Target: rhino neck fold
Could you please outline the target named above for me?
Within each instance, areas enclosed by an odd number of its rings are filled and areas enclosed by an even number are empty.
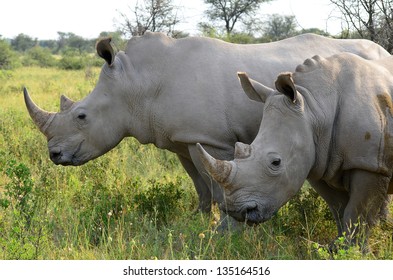
[[[318,96],[316,100],[315,95],[318,95],[318,90],[305,88],[297,85],[297,86],[305,100],[305,104],[310,125],[310,129],[312,129],[313,140],[315,152],[314,163],[312,164],[307,178],[314,180],[319,180],[325,177],[328,171],[327,169],[331,160],[332,151],[334,151],[335,127],[339,117],[339,103],[340,101],[335,92],[328,93],[330,95]],[[334,119],[329,115],[334,114]]]
[[[165,119],[160,111],[159,102],[157,98],[161,93],[160,87],[154,90],[150,89],[144,91],[150,92],[147,95],[145,92],[144,96],[139,96],[133,100],[129,100],[129,114],[132,121],[128,124],[127,137],[132,137],[138,140],[142,144],[153,144],[160,148],[165,148],[166,144],[165,144],[168,140],[168,134],[164,125],[160,120]]]

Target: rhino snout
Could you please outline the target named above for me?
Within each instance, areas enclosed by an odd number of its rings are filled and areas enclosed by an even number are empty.
[[[60,149],[61,148],[54,148],[50,150],[49,151],[49,156],[52,161],[56,164],[59,164],[62,156],[63,154]]]
[[[247,223],[248,224],[252,225],[254,224],[258,224],[263,222],[267,219],[263,219],[257,205],[254,207],[247,208],[245,214],[245,219]]]
[[[270,207],[264,207],[260,205],[256,204],[251,204],[244,206],[242,209],[234,210],[233,209],[229,210],[228,208],[224,209],[224,206],[222,210],[238,221],[241,222],[245,222],[250,225],[256,225],[264,222],[268,220],[273,216],[274,212],[275,211],[271,211]]]
[[[60,148],[53,148],[49,150],[49,154],[51,161],[57,165],[64,165],[62,166],[74,165],[74,163],[72,161],[72,156],[67,156],[67,154],[63,152]]]
[[[64,164],[65,163],[63,155],[63,152],[59,149],[61,148],[52,148],[54,149],[50,149],[49,154],[50,158],[56,165],[60,164]]]
[[[73,151],[71,148],[71,153],[69,148],[64,148],[64,146],[58,145],[48,145],[50,159],[57,165],[61,165],[66,166],[70,165],[77,166],[84,164],[87,160],[83,160],[80,156],[81,147],[84,142],[84,140],[83,139]]]
[[[275,215],[278,210],[272,205],[263,205],[259,204],[254,207],[249,207],[246,212],[245,215],[245,219],[248,224],[251,225],[263,223],[269,220]]]
[[[224,203],[223,202],[220,206],[221,210],[222,210],[236,220],[240,222],[246,222],[249,224],[257,224],[261,222],[260,219],[260,215],[258,210],[258,206],[255,204],[246,205],[241,208],[243,209],[231,209]]]

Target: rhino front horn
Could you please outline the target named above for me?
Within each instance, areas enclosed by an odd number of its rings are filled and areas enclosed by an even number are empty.
[[[217,183],[221,184],[222,187],[226,187],[228,183],[230,183],[235,173],[236,166],[234,162],[230,161],[218,160],[214,158],[208,153],[204,149],[198,142],[197,145],[197,149],[199,153],[202,162],[206,170],[212,177]]]
[[[49,125],[53,119],[55,115],[55,113],[45,111],[41,109],[32,101],[26,88],[24,88],[24,97],[25,103],[31,118],[36,125],[39,129],[44,135],[48,136],[47,130]]]

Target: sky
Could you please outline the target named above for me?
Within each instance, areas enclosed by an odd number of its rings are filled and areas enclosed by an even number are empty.
[[[85,38],[97,38],[102,31],[116,31],[120,17],[120,12],[130,13],[137,0],[67,0],[63,1],[45,0],[12,0],[2,5],[0,16],[0,34],[4,38],[13,38],[22,33],[41,40],[58,38],[58,31],[65,32],[71,32]],[[295,15],[300,28],[310,28],[315,27],[328,32],[333,35],[339,33],[341,29],[340,23],[335,16],[334,7],[329,0],[274,0],[269,3],[262,4],[258,16],[265,17],[270,14]],[[176,28],[196,36],[198,33],[197,23],[204,20],[204,11],[207,7],[202,0],[174,0],[177,5],[181,7],[178,12],[182,18],[183,23]]]

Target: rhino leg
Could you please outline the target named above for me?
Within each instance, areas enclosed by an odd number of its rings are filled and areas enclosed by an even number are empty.
[[[364,235],[364,241],[367,240],[369,230],[378,220],[380,211],[387,199],[387,191],[389,184],[390,178],[382,175],[362,170],[353,170],[349,175],[350,199],[344,213],[343,222],[343,226],[348,238],[351,243],[355,243],[358,242],[360,230],[364,228],[364,232],[360,232]]]
[[[224,201],[224,193],[220,186],[209,176],[207,171],[205,170],[201,161],[195,145],[190,145],[189,148],[190,155],[192,159],[193,164],[198,171],[199,175],[204,181],[211,195],[212,201],[214,203],[222,204]],[[242,224],[238,222],[227,214],[220,210],[220,218],[218,230],[223,231],[230,229],[231,230],[238,230]],[[221,159],[231,159],[231,155],[233,155],[234,151],[230,151],[226,155],[224,151],[220,156]],[[209,153],[213,151],[207,148]]]
[[[221,203],[222,202],[224,197],[223,195],[223,191],[215,181],[209,176],[207,170],[206,172],[201,161],[195,145],[190,145],[189,147],[189,151],[192,161],[193,164],[198,172],[199,176],[202,178],[211,194],[213,202]],[[208,150],[211,152],[214,150],[210,149]]]
[[[338,236],[342,236],[343,232],[342,233],[343,227],[343,220],[344,212],[349,200],[349,196],[347,192],[337,190],[330,187],[326,182],[322,181],[310,181],[309,182],[319,195],[325,200],[329,207],[335,219],[337,227],[338,232]]]
[[[391,203],[392,199],[392,195],[387,195],[385,199],[384,200],[379,213],[379,219],[380,219],[382,224],[387,225],[385,226],[393,227],[393,220],[389,211],[389,204]]]
[[[188,159],[179,155],[178,156],[182,165],[192,180],[196,189],[197,195],[198,193],[199,202],[198,211],[204,212],[207,213],[211,212],[212,198],[212,196],[209,188],[206,184],[202,177],[191,160]]]

